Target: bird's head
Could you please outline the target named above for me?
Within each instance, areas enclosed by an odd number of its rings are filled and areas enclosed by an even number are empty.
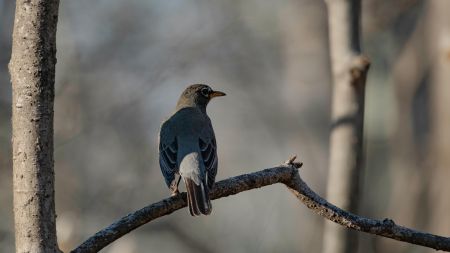
[[[180,97],[178,102],[177,107],[180,108],[187,106],[197,106],[201,108],[206,108],[206,106],[212,98],[226,95],[225,93],[220,91],[216,91],[207,85],[203,84],[194,84],[187,87],[183,92]]]

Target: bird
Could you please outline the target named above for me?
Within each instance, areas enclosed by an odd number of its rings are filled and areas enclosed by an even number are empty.
[[[187,87],[182,93],[178,100],[174,113],[166,120],[161,125],[159,137],[159,161],[162,174],[173,196],[179,194],[178,186],[182,178],[185,184],[187,193],[187,200],[189,211],[192,216],[209,215],[212,209],[209,193],[212,189],[214,185],[218,167],[217,146],[214,131],[209,116],[207,115],[206,108],[211,99],[227,95],[223,92],[214,90],[209,86],[205,84],[194,84]]]

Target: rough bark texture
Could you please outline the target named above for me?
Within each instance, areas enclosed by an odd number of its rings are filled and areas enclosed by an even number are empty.
[[[357,210],[361,174],[362,154],[365,85],[369,62],[367,58],[361,55],[360,44],[360,0],[327,0],[329,21],[330,47],[333,77],[332,112],[332,126],[330,140],[329,180],[328,182],[327,199],[342,208],[353,212]],[[323,253],[345,253],[357,251],[357,239],[356,234],[330,223],[325,223]]]
[[[287,164],[248,174],[242,175],[224,180],[217,183],[211,195],[211,199],[217,199],[236,194],[240,192],[262,187],[277,183],[284,183],[292,193],[304,204],[311,210],[327,219],[345,227],[359,231],[386,237],[439,250],[450,251],[450,238],[435,235],[418,231],[397,225],[390,219],[378,220],[361,217],[343,210],[331,204],[311,190],[307,184],[302,180],[298,172],[298,168],[303,164],[299,163],[293,163],[293,158]],[[182,193],[176,196],[171,197],[150,205],[127,215],[104,229],[98,232],[72,251],[72,253],[92,253],[97,252],[129,232],[153,220],[163,216],[168,215],[177,210],[186,207],[186,193]]]
[[[50,253],[58,252],[55,223],[53,148],[53,117],[54,83],[56,56],[56,44],[55,39],[59,0],[17,0],[16,5],[12,54],[9,66],[13,90],[12,123],[14,210],[16,252]]]

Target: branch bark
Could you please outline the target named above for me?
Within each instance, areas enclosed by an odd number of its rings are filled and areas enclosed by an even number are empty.
[[[378,220],[361,217],[341,209],[329,203],[314,192],[309,187],[301,178],[298,171],[302,164],[293,162],[291,159],[287,164],[248,174],[242,175],[224,180],[217,183],[211,195],[211,199],[217,199],[236,194],[240,192],[262,187],[278,183],[286,185],[291,192],[304,204],[314,212],[338,224],[351,229],[423,246],[432,248],[438,250],[450,251],[450,238],[435,235],[418,231],[412,229],[397,225],[391,219]],[[162,200],[127,215],[116,222],[98,232],[88,239],[75,249],[70,252],[75,253],[92,253],[97,252],[129,232],[151,221],[163,216],[168,215],[179,209],[186,207],[187,204],[185,192],[178,195]]]
[[[326,0],[328,9],[330,49],[333,78],[332,111],[332,126],[330,138],[330,154],[327,199],[346,210],[357,212],[359,193],[362,161],[364,105],[366,77],[369,67],[369,60],[361,55],[360,28],[361,0]],[[323,253],[347,253],[356,251],[357,234],[339,227],[331,223],[325,223]]]
[[[54,84],[56,57],[56,30],[59,0],[16,0],[16,6],[11,59],[9,69],[11,77],[13,94],[12,116],[13,174],[14,200],[14,212],[16,247],[16,252],[54,253],[58,252],[55,223],[54,184],[53,151],[53,116]]]

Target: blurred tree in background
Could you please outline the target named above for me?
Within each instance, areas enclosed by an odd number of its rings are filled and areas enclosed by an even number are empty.
[[[209,107],[216,132],[220,161],[218,179],[249,172],[285,160],[287,154],[298,153],[305,164],[302,175],[319,194],[324,195],[327,181],[329,120],[330,116],[331,74],[328,46],[327,12],[324,2],[310,0],[254,1],[208,1],[200,0],[178,1],[135,0],[127,1],[110,0],[96,1],[61,1],[58,27],[55,108],[55,154],[57,230],[60,248],[65,252],[102,227],[126,213],[167,196],[157,161],[157,135],[160,122],[173,108],[179,94],[187,84],[201,82],[228,93],[228,98]],[[450,234],[448,167],[449,139],[445,130],[449,124],[449,93],[450,36],[448,15],[444,11],[450,9],[446,0],[404,0],[398,1],[368,0],[362,2],[363,45],[372,62],[366,90],[364,179],[359,214],[371,217],[391,217],[399,224],[444,235]],[[104,252],[139,252],[156,250],[163,252],[318,252],[322,249],[322,219],[301,206],[279,186],[272,186],[215,202],[213,216],[193,220],[184,210],[145,226],[108,247]],[[12,205],[11,117],[11,89],[7,66],[10,56],[14,6],[12,1],[0,0],[0,204],[0,243],[2,252],[13,252],[14,241]],[[430,249],[377,237],[360,234],[359,252],[431,252]]]

